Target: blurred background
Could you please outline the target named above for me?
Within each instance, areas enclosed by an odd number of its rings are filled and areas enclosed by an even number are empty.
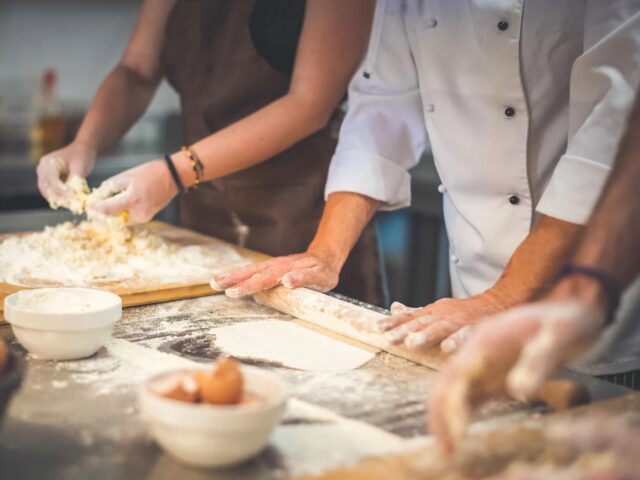
[[[0,0],[0,232],[32,230],[73,218],[61,211],[52,211],[37,190],[35,164],[43,154],[69,142],[76,132],[85,110],[100,82],[116,63],[125,45],[137,15],[140,0]],[[412,174],[413,205],[409,209],[378,214],[376,220],[380,236],[390,300],[398,300],[413,306],[423,305],[448,294],[448,246],[443,226],[438,177],[428,150]],[[163,84],[146,115],[127,135],[120,144],[101,158],[88,181],[92,187],[115,173],[156,157],[162,152],[177,150],[181,144],[180,116],[178,98],[168,85]],[[160,214],[160,219],[173,223],[179,221],[176,206],[171,205]]]

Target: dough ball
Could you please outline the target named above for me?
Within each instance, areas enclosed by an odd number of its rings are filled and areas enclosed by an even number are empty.
[[[204,403],[220,405],[231,405],[240,403],[243,396],[243,378],[239,363],[235,360],[231,358],[224,358],[218,362],[216,366],[212,372],[198,372],[198,381],[200,389],[201,398]]]
[[[1,338],[0,340],[0,375],[2,375],[5,371],[6,370],[9,358],[8,353],[8,349],[5,343]]]

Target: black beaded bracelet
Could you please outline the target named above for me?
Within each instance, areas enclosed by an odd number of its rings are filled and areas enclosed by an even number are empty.
[[[164,158],[168,168],[180,194],[185,193],[185,189],[179,177],[178,173],[172,160],[169,154],[165,152]]]
[[[609,308],[607,318],[607,324],[610,324],[613,320],[616,312],[620,303],[621,291],[618,281],[612,276],[606,272],[599,269],[585,266],[570,264],[565,264],[560,269],[556,277],[556,283],[561,279],[573,275],[584,276],[595,280],[601,287],[607,297],[609,304]]]

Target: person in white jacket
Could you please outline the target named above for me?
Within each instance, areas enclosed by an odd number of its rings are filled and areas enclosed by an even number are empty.
[[[450,244],[450,268],[453,296],[415,310],[392,304],[392,316],[376,325],[393,342],[413,348],[440,347],[450,353],[466,338],[471,327],[485,317],[529,301],[545,291],[564,260],[570,256],[606,180],[640,79],[640,1],[540,0],[378,0],[367,56],[349,86],[349,106],[326,184],[327,205],[317,233],[306,253],[275,259],[215,278],[213,284],[235,298],[282,283],[288,288],[307,286],[325,291],[335,287],[342,264],[361,231],[378,209],[398,209],[410,205],[410,169],[415,165],[429,140],[442,185],[445,221]],[[584,372],[600,375],[640,368],[640,356],[611,347],[612,341],[593,363],[583,366]]]
[[[640,100],[639,96],[607,186],[588,224],[578,249],[551,291],[540,301],[519,307],[482,322],[472,338],[444,368],[431,392],[429,408],[429,428],[449,452],[463,434],[473,408],[485,401],[508,392],[514,397],[524,400],[534,397],[543,380],[593,344],[610,322],[622,289],[640,276],[640,251],[637,246],[640,235],[640,204],[637,187],[640,176]],[[640,390],[640,370],[615,375],[632,387]],[[637,315],[635,321],[636,340],[640,326]]]

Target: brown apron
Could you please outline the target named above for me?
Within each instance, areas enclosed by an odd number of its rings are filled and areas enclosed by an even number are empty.
[[[274,69],[256,52],[249,30],[249,19],[254,7],[254,0],[181,0],[175,7],[169,20],[162,57],[166,78],[180,95],[185,143],[191,144],[254,112],[287,93],[290,79]],[[280,154],[256,166],[201,185],[198,189],[182,196],[180,200],[180,224],[192,229],[275,256],[304,252],[313,237],[324,207],[323,192],[329,163],[336,145],[337,114],[333,124],[307,138]],[[377,305],[382,305],[382,292],[375,225],[369,224],[344,266],[337,292]]]

